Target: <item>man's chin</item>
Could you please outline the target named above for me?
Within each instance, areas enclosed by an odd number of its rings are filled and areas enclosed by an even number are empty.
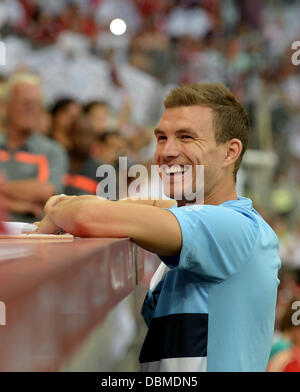
[[[23,125],[24,126],[20,127],[21,132],[24,134],[31,134],[29,133],[33,132],[34,128],[33,126],[29,126]]]
[[[186,201],[184,195],[185,194],[181,191],[177,191],[171,190],[170,191],[166,191],[164,192],[165,196],[166,196],[171,199],[176,200],[178,202],[184,202]]]

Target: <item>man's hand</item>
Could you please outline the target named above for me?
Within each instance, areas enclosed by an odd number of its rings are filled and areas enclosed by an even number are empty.
[[[45,217],[39,222],[34,223],[38,228],[36,232],[37,233],[52,234],[56,234],[60,229],[60,227],[55,224],[51,219],[49,215],[49,211],[56,205],[61,202],[65,200],[70,200],[68,199],[76,198],[76,196],[67,196],[63,194],[59,194],[61,195],[56,195],[49,198],[45,205],[44,209],[45,213]]]
[[[73,199],[71,198],[75,198],[78,196],[67,196],[63,194],[59,194],[61,195],[56,195],[49,198],[46,203],[44,208],[45,214],[48,214],[49,210],[53,207],[60,202],[64,200]]]
[[[60,203],[67,201],[75,200],[79,197],[77,196],[69,196],[63,194],[57,195],[56,195],[49,198],[45,205],[44,209],[45,213],[45,217],[39,222],[35,222],[35,223],[38,227],[36,233],[51,234],[55,234],[62,229],[61,227],[54,223],[53,219],[51,219],[50,214],[49,214],[52,209]],[[87,195],[80,196],[80,199],[83,200],[93,199],[97,198],[96,196],[88,195]]]
[[[57,234],[60,229],[49,217],[47,214],[42,220],[38,222],[34,222],[34,223],[38,228],[35,233],[52,234]]]
[[[42,207],[39,203],[26,201],[18,200],[7,197],[3,195],[2,200],[5,207],[8,211],[21,214],[31,213],[32,214],[37,218],[41,218],[43,211]]]
[[[49,197],[55,193],[55,189],[53,185],[49,183],[42,183],[36,179],[25,179],[23,180],[12,180],[3,182],[1,186],[1,193],[5,196],[12,199],[43,204]]]

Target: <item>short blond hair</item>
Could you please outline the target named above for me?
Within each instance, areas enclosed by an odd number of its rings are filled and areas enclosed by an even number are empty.
[[[220,83],[198,83],[196,84],[186,85],[175,88],[167,95],[164,101],[165,109],[183,106],[195,106],[197,105],[211,108],[213,113],[213,121],[215,132],[216,143],[220,144],[235,138],[239,139],[242,143],[242,151],[235,164],[233,173],[236,181],[236,175],[242,160],[243,155],[247,148],[250,134],[250,124],[247,111],[238,99],[232,94],[230,90]]]
[[[39,88],[40,92],[41,90],[41,83],[40,79],[37,75],[29,73],[22,72],[18,72],[9,77],[9,78],[6,83],[5,90],[5,101],[9,101],[11,97],[13,88],[17,85],[23,83],[27,83],[33,85],[34,85]]]

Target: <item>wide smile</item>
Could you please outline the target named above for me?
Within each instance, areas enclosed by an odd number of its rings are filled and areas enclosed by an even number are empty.
[[[162,175],[171,176],[181,176],[189,170],[192,166],[193,165],[181,165],[177,164],[175,165],[170,166],[166,165],[161,165],[159,168],[159,170]]]

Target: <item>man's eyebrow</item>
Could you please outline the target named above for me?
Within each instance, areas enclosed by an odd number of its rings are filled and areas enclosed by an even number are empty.
[[[165,132],[164,131],[159,129],[160,128],[156,128],[154,131],[155,136],[156,135],[160,134],[164,134]]]
[[[199,136],[193,129],[189,128],[181,128],[177,130],[176,129],[175,134],[180,134],[187,133],[191,134],[195,136]],[[157,127],[154,131],[155,136],[156,135],[160,134],[164,134],[166,133],[162,130],[158,128]]]
[[[194,135],[194,136],[198,136],[198,135],[193,129],[189,128],[183,128],[176,130],[176,132],[174,133],[179,134],[188,133]]]

